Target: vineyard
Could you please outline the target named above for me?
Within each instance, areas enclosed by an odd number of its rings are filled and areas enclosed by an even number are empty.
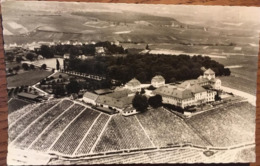
[[[66,154],[68,154],[72,155],[83,138],[85,134],[89,129],[99,114],[98,112],[88,109],[87,109],[65,130],[61,136],[54,145],[51,150],[54,151]]]
[[[28,128],[18,136],[14,142],[15,145],[23,149],[26,148],[28,148],[31,143],[36,139],[39,134],[41,134],[44,129],[54,120],[66,109],[72,104],[72,102],[68,100],[64,100],[51,109],[50,109],[44,114],[37,119],[37,121],[33,122],[35,124],[28,126],[30,128]]]
[[[249,104],[245,103],[241,103],[243,104],[234,105],[219,109],[207,112],[206,113],[194,116],[186,121],[188,124],[214,146],[224,147],[226,146],[230,146],[238,144],[245,142],[254,142],[255,126],[252,122],[254,118],[254,112]]]
[[[44,151],[48,150],[55,140],[54,138],[59,135],[60,135],[62,131],[69,123],[71,121],[85,108],[81,105],[75,104],[58,119],[48,127],[48,129],[44,131],[39,139],[32,145],[31,149]]]
[[[29,104],[30,104],[30,102],[19,99],[16,99],[12,98],[8,103],[8,112],[9,114],[16,111],[17,110]]]
[[[9,115],[9,133],[10,147],[15,149],[37,151],[37,153],[52,154],[68,158],[102,155],[93,159],[85,159],[75,160],[71,163],[77,163],[83,162],[90,163],[137,163],[184,162],[215,161],[226,156],[232,156],[231,151],[227,152],[223,150],[216,153],[215,157],[205,157],[203,153],[204,149],[198,149],[198,147],[228,147],[235,145],[254,142],[254,119],[255,121],[254,107],[247,102],[239,103],[193,116],[188,119],[183,119],[168,111],[162,108],[154,109],[150,109],[142,114],[126,117],[119,114],[113,115],[108,115],[90,108],[84,104],[66,99],[60,99],[43,103],[28,105],[14,112]],[[244,150],[238,154],[241,161],[252,159],[253,149],[248,150]],[[182,145],[194,145],[193,148],[186,148]],[[57,159],[50,162],[59,163],[62,159]],[[175,146],[177,150],[170,149],[166,150],[161,148],[170,148]],[[234,154],[230,160],[235,159]],[[110,157],[105,157],[110,154]]]
[[[178,144],[185,143],[189,142],[198,145],[209,145],[203,140],[192,130],[190,128],[183,120],[172,113],[169,112],[161,108],[157,109],[153,109],[149,110],[143,114],[138,114],[137,117],[146,131],[153,141],[155,145],[160,147],[162,146],[166,146],[170,144]]]
[[[70,160],[54,159],[49,162],[50,165],[60,165],[62,164],[67,165],[71,164],[73,165],[88,164],[92,165],[93,164],[126,164],[143,163],[141,164],[148,163],[154,163],[152,164],[161,163],[211,163],[230,162],[238,161],[242,162],[249,161],[254,161],[254,148],[244,148],[236,150],[220,151],[214,151],[214,154],[212,156],[208,156],[204,155],[205,150],[190,148],[178,148],[180,149],[162,150],[147,152],[142,152],[133,154],[129,154],[117,155],[105,157],[90,159],[74,160]],[[247,152],[245,156],[244,152]]]
[[[58,102],[51,102],[47,104],[42,104],[39,106],[30,111],[30,113],[28,113],[23,116],[14,124],[9,126],[8,132],[9,136],[9,140],[12,141],[17,137],[17,135],[23,131],[36,119],[57,103]]]
[[[76,155],[85,154],[89,153],[94,144],[97,140],[102,130],[105,126],[105,125],[109,119],[109,116],[104,114],[102,114],[97,120],[93,127],[92,128],[89,133],[84,140],[76,153]]]
[[[108,125],[105,131],[100,140],[96,146],[94,150],[94,152],[102,152],[118,150],[126,149],[143,148],[148,148],[153,146],[151,142],[145,134],[140,125],[134,116],[131,116],[126,118],[120,115],[115,115],[111,120]]]

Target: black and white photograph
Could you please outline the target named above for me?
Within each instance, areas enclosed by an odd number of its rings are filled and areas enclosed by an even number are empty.
[[[64,165],[170,163],[244,163],[255,162],[255,128],[257,75],[260,27],[260,8],[256,7],[150,4],[112,3],[25,1],[6,1],[1,3],[8,99],[8,165]]]

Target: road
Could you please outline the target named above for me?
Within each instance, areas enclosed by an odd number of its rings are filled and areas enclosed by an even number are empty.
[[[248,102],[254,106],[256,106],[256,96],[250,94],[245,92],[243,92],[239,90],[234,89],[227,87],[222,86],[222,90],[227,92],[231,92],[235,95],[240,96],[246,98],[247,98]]]

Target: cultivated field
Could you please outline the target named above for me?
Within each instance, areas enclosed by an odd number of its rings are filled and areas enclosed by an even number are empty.
[[[30,104],[32,103],[19,99],[17,99],[11,98],[9,102],[8,103],[8,112],[9,114],[19,109],[20,109],[25,106],[29,104]]]
[[[221,108],[203,113],[192,117],[185,122],[194,129],[194,131],[202,137],[209,143],[213,146],[221,147],[230,146],[247,142],[254,142],[255,136],[255,125],[254,121],[255,117],[255,108],[247,103],[240,103],[237,105],[231,105],[224,108]]]
[[[7,77],[7,82],[8,82],[7,86],[10,87],[15,87],[24,86],[29,85],[27,86],[33,85],[41,80],[46,77],[50,75],[51,73],[50,71],[40,70],[34,70],[30,71],[19,74],[13,76]]]
[[[240,90],[251,94],[254,95],[256,94],[256,90],[257,84],[256,86],[257,74],[257,67],[258,57],[256,56],[241,56],[235,55],[237,56],[230,56],[229,58],[225,59],[213,59],[226,66],[231,66],[238,65],[242,67],[238,68],[231,68],[231,76],[227,77],[220,77],[221,81],[222,81],[222,85],[228,87]]]
[[[137,120],[134,116],[126,117],[128,118],[121,116],[123,115],[115,115],[110,121],[105,131],[101,137],[94,150],[95,153],[101,152],[112,151],[116,150],[142,148],[148,148],[153,146],[151,142],[142,129],[142,128]]]
[[[149,136],[152,140],[156,146],[160,147],[162,146],[166,146],[169,144],[173,144],[190,143],[198,145],[208,145],[207,142],[202,139],[197,135],[196,131],[193,131],[183,120],[172,113],[168,112],[168,111],[161,108],[157,108],[159,109],[151,109],[146,112],[145,113],[136,115],[139,120]]]
[[[245,102],[224,108],[203,113],[184,120],[161,108],[157,109],[151,109],[142,114],[126,117],[119,115],[107,115],[67,99],[61,99],[40,104],[34,104],[33,107],[26,106],[27,110],[23,108],[9,115],[9,133],[10,147],[16,149],[22,149],[36,151],[40,153],[60,155],[70,158],[101,154],[100,158],[84,160],[64,161],[70,163],[81,163],[79,162],[96,163],[140,163],[150,162],[159,163],[163,161],[168,162],[209,161],[217,161],[218,157],[214,158],[206,158],[202,152],[205,150],[185,148],[184,144],[195,145],[198,147],[224,147],[228,149],[230,146],[254,142],[254,120],[255,116],[254,107]],[[245,150],[247,154],[239,153],[241,160],[251,159],[253,154],[250,150]],[[183,147],[178,150],[160,150],[163,146],[168,148],[174,145]],[[125,151],[126,155],[118,155],[116,154],[108,159],[104,156],[109,153],[121,153]],[[215,154],[223,157],[228,156],[224,150]],[[52,160],[51,163],[58,163],[67,159]],[[235,157],[233,152],[229,154]],[[129,151],[135,151],[135,154]],[[155,150],[151,152],[151,148]],[[144,151],[146,153],[139,153]]]

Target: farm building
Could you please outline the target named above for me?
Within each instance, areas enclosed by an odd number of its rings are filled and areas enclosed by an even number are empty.
[[[165,79],[160,75],[156,75],[158,76],[154,76],[151,81],[152,86],[153,86],[157,88],[165,85]]]
[[[39,101],[40,100],[40,96],[39,95],[29,94],[31,93],[20,92],[22,93],[18,93],[17,96],[22,99],[33,101]]]
[[[96,105],[96,101],[98,97],[98,95],[90,92],[86,92],[83,96],[83,101],[87,103],[92,103],[90,104]]]
[[[125,84],[125,89],[129,89],[129,90],[137,92],[135,91],[141,91],[141,84],[137,79],[133,78],[133,79],[129,81],[129,82]]]
[[[115,110],[121,112],[126,108],[132,104],[132,101],[134,97],[134,95],[131,91],[125,90],[121,90],[123,91],[117,91],[109,94],[103,95],[98,96],[97,100],[96,101],[97,106],[102,107],[108,108],[112,110]]]
[[[95,51],[97,55],[104,55],[105,51],[106,50],[102,47],[95,47]]]
[[[70,54],[64,54],[63,58],[65,59],[69,59],[70,58]]]
[[[122,111],[122,115],[125,116],[135,115],[136,114],[140,112],[137,112],[137,110],[135,108],[131,107],[128,107]]]

